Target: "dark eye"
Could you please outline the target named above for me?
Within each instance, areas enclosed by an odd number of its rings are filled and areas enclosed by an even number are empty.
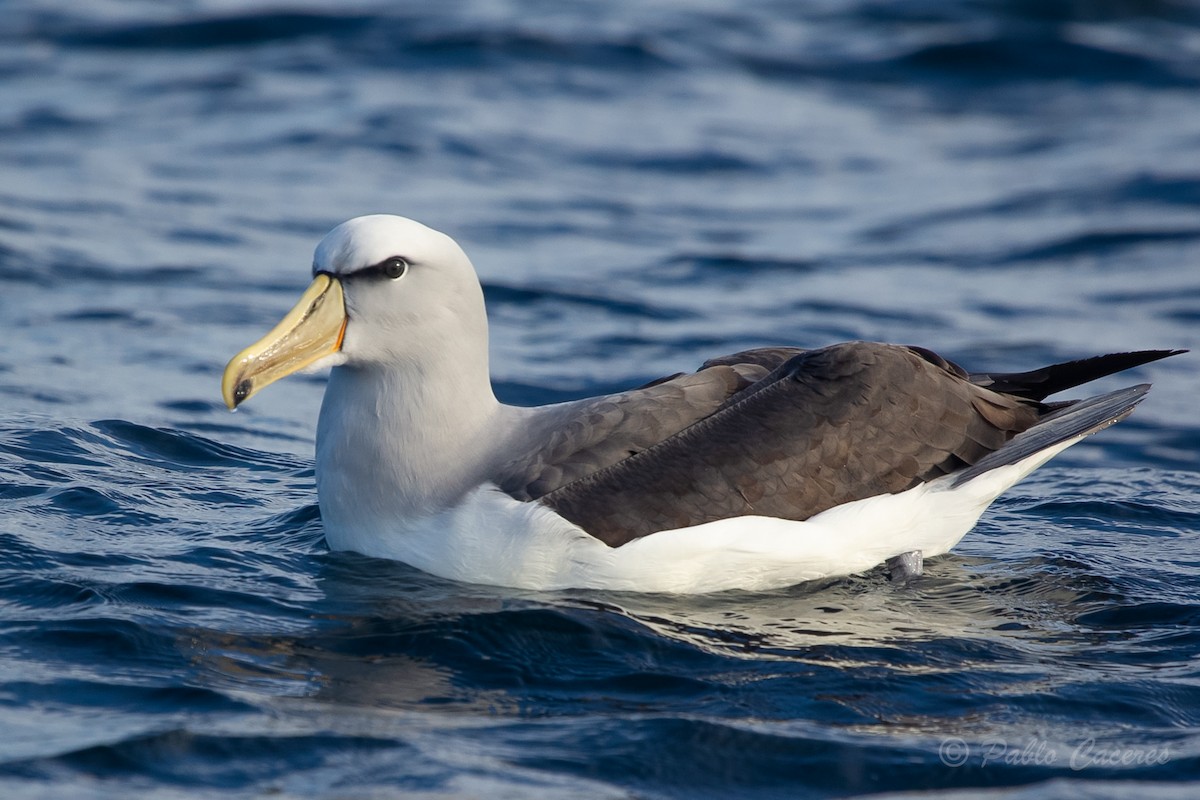
[[[403,257],[392,257],[383,262],[381,266],[382,273],[392,280],[397,279],[405,275],[409,267],[409,263]]]

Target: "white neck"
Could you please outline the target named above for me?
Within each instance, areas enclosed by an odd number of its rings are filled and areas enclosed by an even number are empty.
[[[333,369],[320,412],[317,434],[317,484],[322,515],[329,530],[357,527],[382,520],[419,519],[457,503],[464,494],[485,478],[498,442],[503,415],[491,388],[485,356],[473,363],[451,359],[399,370],[370,365],[361,367],[344,366]]]

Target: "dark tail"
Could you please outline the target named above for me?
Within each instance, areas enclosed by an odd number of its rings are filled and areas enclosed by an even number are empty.
[[[1142,384],[1068,404],[1044,417],[1036,425],[1017,435],[1000,448],[989,453],[967,469],[957,473],[953,485],[957,486],[995,468],[1018,462],[1040,451],[1078,436],[1094,433],[1120,421],[1128,416],[1151,388],[1149,384]]]
[[[1104,355],[1051,365],[1027,372],[995,374],[989,373],[971,373],[969,379],[976,384],[1000,392],[1038,401],[1056,393],[1118,372],[1171,356],[1187,352],[1186,350],[1148,350]]]

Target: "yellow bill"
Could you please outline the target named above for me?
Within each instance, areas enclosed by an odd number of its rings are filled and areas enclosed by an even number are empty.
[[[222,395],[228,407],[234,409],[262,388],[323,358],[340,350],[347,321],[341,283],[335,278],[326,274],[318,274],[294,308],[265,336],[233,357],[225,369],[222,381]]]

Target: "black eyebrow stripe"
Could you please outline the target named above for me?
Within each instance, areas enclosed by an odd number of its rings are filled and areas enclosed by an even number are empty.
[[[403,259],[410,269],[413,263],[408,259],[402,256],[390,256],[374,265],[372,265],[358,269],[343,275],[344,278],[363,277],[375,275],[385,276],[384,266],[393,259],[398,258]]]

